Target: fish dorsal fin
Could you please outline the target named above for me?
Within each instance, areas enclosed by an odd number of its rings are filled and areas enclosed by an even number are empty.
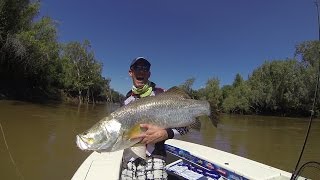
[[[176,86],[172,87],[163,93],[159,94],[162,95],[167,95],[179,97],[185,99],[191,99],[191,97],[182,89]]]

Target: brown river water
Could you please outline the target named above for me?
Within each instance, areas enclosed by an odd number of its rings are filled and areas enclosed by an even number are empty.
[[[76,147],[75,140],[75,135],[90,127],[96,122],[115,108],[109,105],[86,105],[78,106],[62,104],[35,104],[16,101],[8,101],[2,100],[0,103],[0,121],[3,131],[0,132],[0,180],[59,180],[70,179],[81,164],[90,153],[81,151]],[[251,159],[286,171],[292,172],[295,167],[298,160],[308,126],[308,122],[309,118],[290,118],[266,116],[221,115],[220,123],[217,128],[213,127],[208,121],[203,121],[201,132],[196,131],[184,136],[179,139],[212,147]],[[308,142],[301,163],[308,161],[320,161],[320,120],[314,120]],[[310,175],[314,179],[320,179],[318,171],[316,175]]]

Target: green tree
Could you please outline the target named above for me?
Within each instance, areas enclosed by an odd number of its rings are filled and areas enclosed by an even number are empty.
[[[223,101],[222,99],[223,102],[225,98],[227,98],[233,88],[233,86],[231,85],[225,85],[221,88],[222,93],[222,97]]]
[[[295,58],[302,63],[303,66],[300,81],[305,82],[302,84],[304,84],[303,88],[301,88],[304,92],[302,98],[301,96],[300,103],[301,103],[303,108],[307,111],[311,109],[312,101],[314,97],[315,87],[316,87],[317,77],[319,69],[320,53],[320,42],[318,41],[306,41],[301,43],[296,46],[295,54]],[[319,98],[317,104],[319,108],[320,103],[320,99]]]
[[[98,90],[97,84],[103,85],[106,81],[104,81],[101,75],[102,71],[102,64],[95,59],[93,51],[91,49],[90,41],[86,40],[82,44],[78,42],[70,42],[65,45],[63,49],[62,56],[64,66],[63,69],[64,77],[62,82],[63,82],[69,94],[74,95],[73,93],[76,92],[80,103],[84,101],[89,102],[90,98],[90,94],[92,94],[91,90]]]
[[[293,111],[300,110],[301,106],[301,97],[307,95],[305,89],[305,84],[302,80],[303,67],[295,60],[281,60],[269,62],[265,62],[261,67],[257,68],[249,78],[249,83],[252,91],[250,96],[251,100],[252,107],[258,112],[281,113],[284,115]]]
[[[102,70],[102,64],[95,57],[89,41],[85,40],[83,43],[75,42],[71,42],[61,46],[57,40],[57,32],[56,23],[49,17],[43,17],[35,19],[41,5],[37,0],[34,4],[29,0],[0,0],[0,94],[17,98],[26,98],[32,99],[36,96],[44,98],[59,98],[61,94],[65,93],[71,97],[78,97],[80,103],[84,101],[89,102],[101,101],[107,98],[107,92],[111,92],[110,88],[110,84],[111,79],[106,79],[101,76]]]
[[[32,25],[32,19],[36,16],[40,6],[39,3],[30,3],[29,0],[2,0],[0,4],[0,47],[1,57],[0,61],[1,65],[9,65],[12,60],[17,57],[20,58],[24,53],[24,47],[20,41],[15,35],[19,33],[30,29]],[[0,66],[3,68],[6,66]]]
[[[0,56],[0,81],[3,86],[2,90],[8,88],[7,92],[14,94],[19,94],[26,97],[31,98],[35,95],[39,96],[48,95],[51,87],[57,80],[56,68],[58,63],[57,60],[59,48],[56,39],[56,26],[50,18],[42,18],[37,22],[32,21],[37,14],[40,6],[39,2],[33,3],[23,0],[5,0],[0,3]]]
[[[237,73],[233,83],[232,86],[235,87],[236,87],[242,84],[244,81],[242,77],[239,73]]]
[[[222,93],[220,89],[219,84],[220,82],[218,78],[210,78],[207,82],[205,88],[202,90],[199,91],[203,91],[199,93],[202,94],[203,94],[205,99],[208,100],[211,105],[212,106],[218,109],[218,108],[220,105],[222,98]]]
[[[222,104],[223,109],[225,112],[238,113],[242,114],[251,112],[250,111],[250,104],[249,100],[250,92],[250,88],[247,84],[247,82],[245,82],[240,74],[237,74],[235,78],[232,86],[227,89],[225,87],[224,91],[228,91],[224,100]]]
[[[28,78],[28,82],[32,84],[35,87],[47,88],[58,81],[59,76],[57,70],[59,63],[59,53],[60,49],[59,44],[57,41],[57,32],[56,25],[51,18],[47,17],[43,17],[37,22],[33,23],[29,31],[23,31],[17,34],[18,39],[22,42],[26,53],[21,59],[17,58],[17,62],[21,68],[24,73]]]
[[[320,42],[318,41],[306,41],[301,43],[296,46],[295,55],[296,58],[299,58],[299,55],[303,63],[307,66],[318,67],[320,57]]]
[[[188,93],[191,97],[191,98],[196,99],[198,99],[199,98],[196,90],[195,91],[192,87],[195,81],[195,80],[194,76],[193,78],[190,78],[186,80],[183,84],[179,85],[180,89],[181,88]]]

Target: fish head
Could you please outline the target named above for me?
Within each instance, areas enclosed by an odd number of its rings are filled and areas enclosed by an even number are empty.
[[[76,142],[78,147],[82,150],[104,151],[108,152],[112,151],[112,147],[115,143],[120,133],[121,125],[117,120],[113,119],[107,120],[103,119],[97,123],[92,127],[86,131],[76,136]]]

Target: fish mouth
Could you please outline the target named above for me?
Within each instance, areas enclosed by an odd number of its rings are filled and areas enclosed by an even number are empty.
[[[96,148],[91,146],[87,143],[86,138],[82,137],[81,135],[77,135],[76,138],[76,143],[79,148],[79,149],[87,151],[93,150],[101,152],[105,152],[104,151],[110,152],[112,147],[104,147],[104,144],[99,145],[101,146],[96,147]]]
[[[87,144],[83,139],[81,136],[77,135],[76,138],[76,143],[78,147],[82,150],[88,150],[89,148]]]

